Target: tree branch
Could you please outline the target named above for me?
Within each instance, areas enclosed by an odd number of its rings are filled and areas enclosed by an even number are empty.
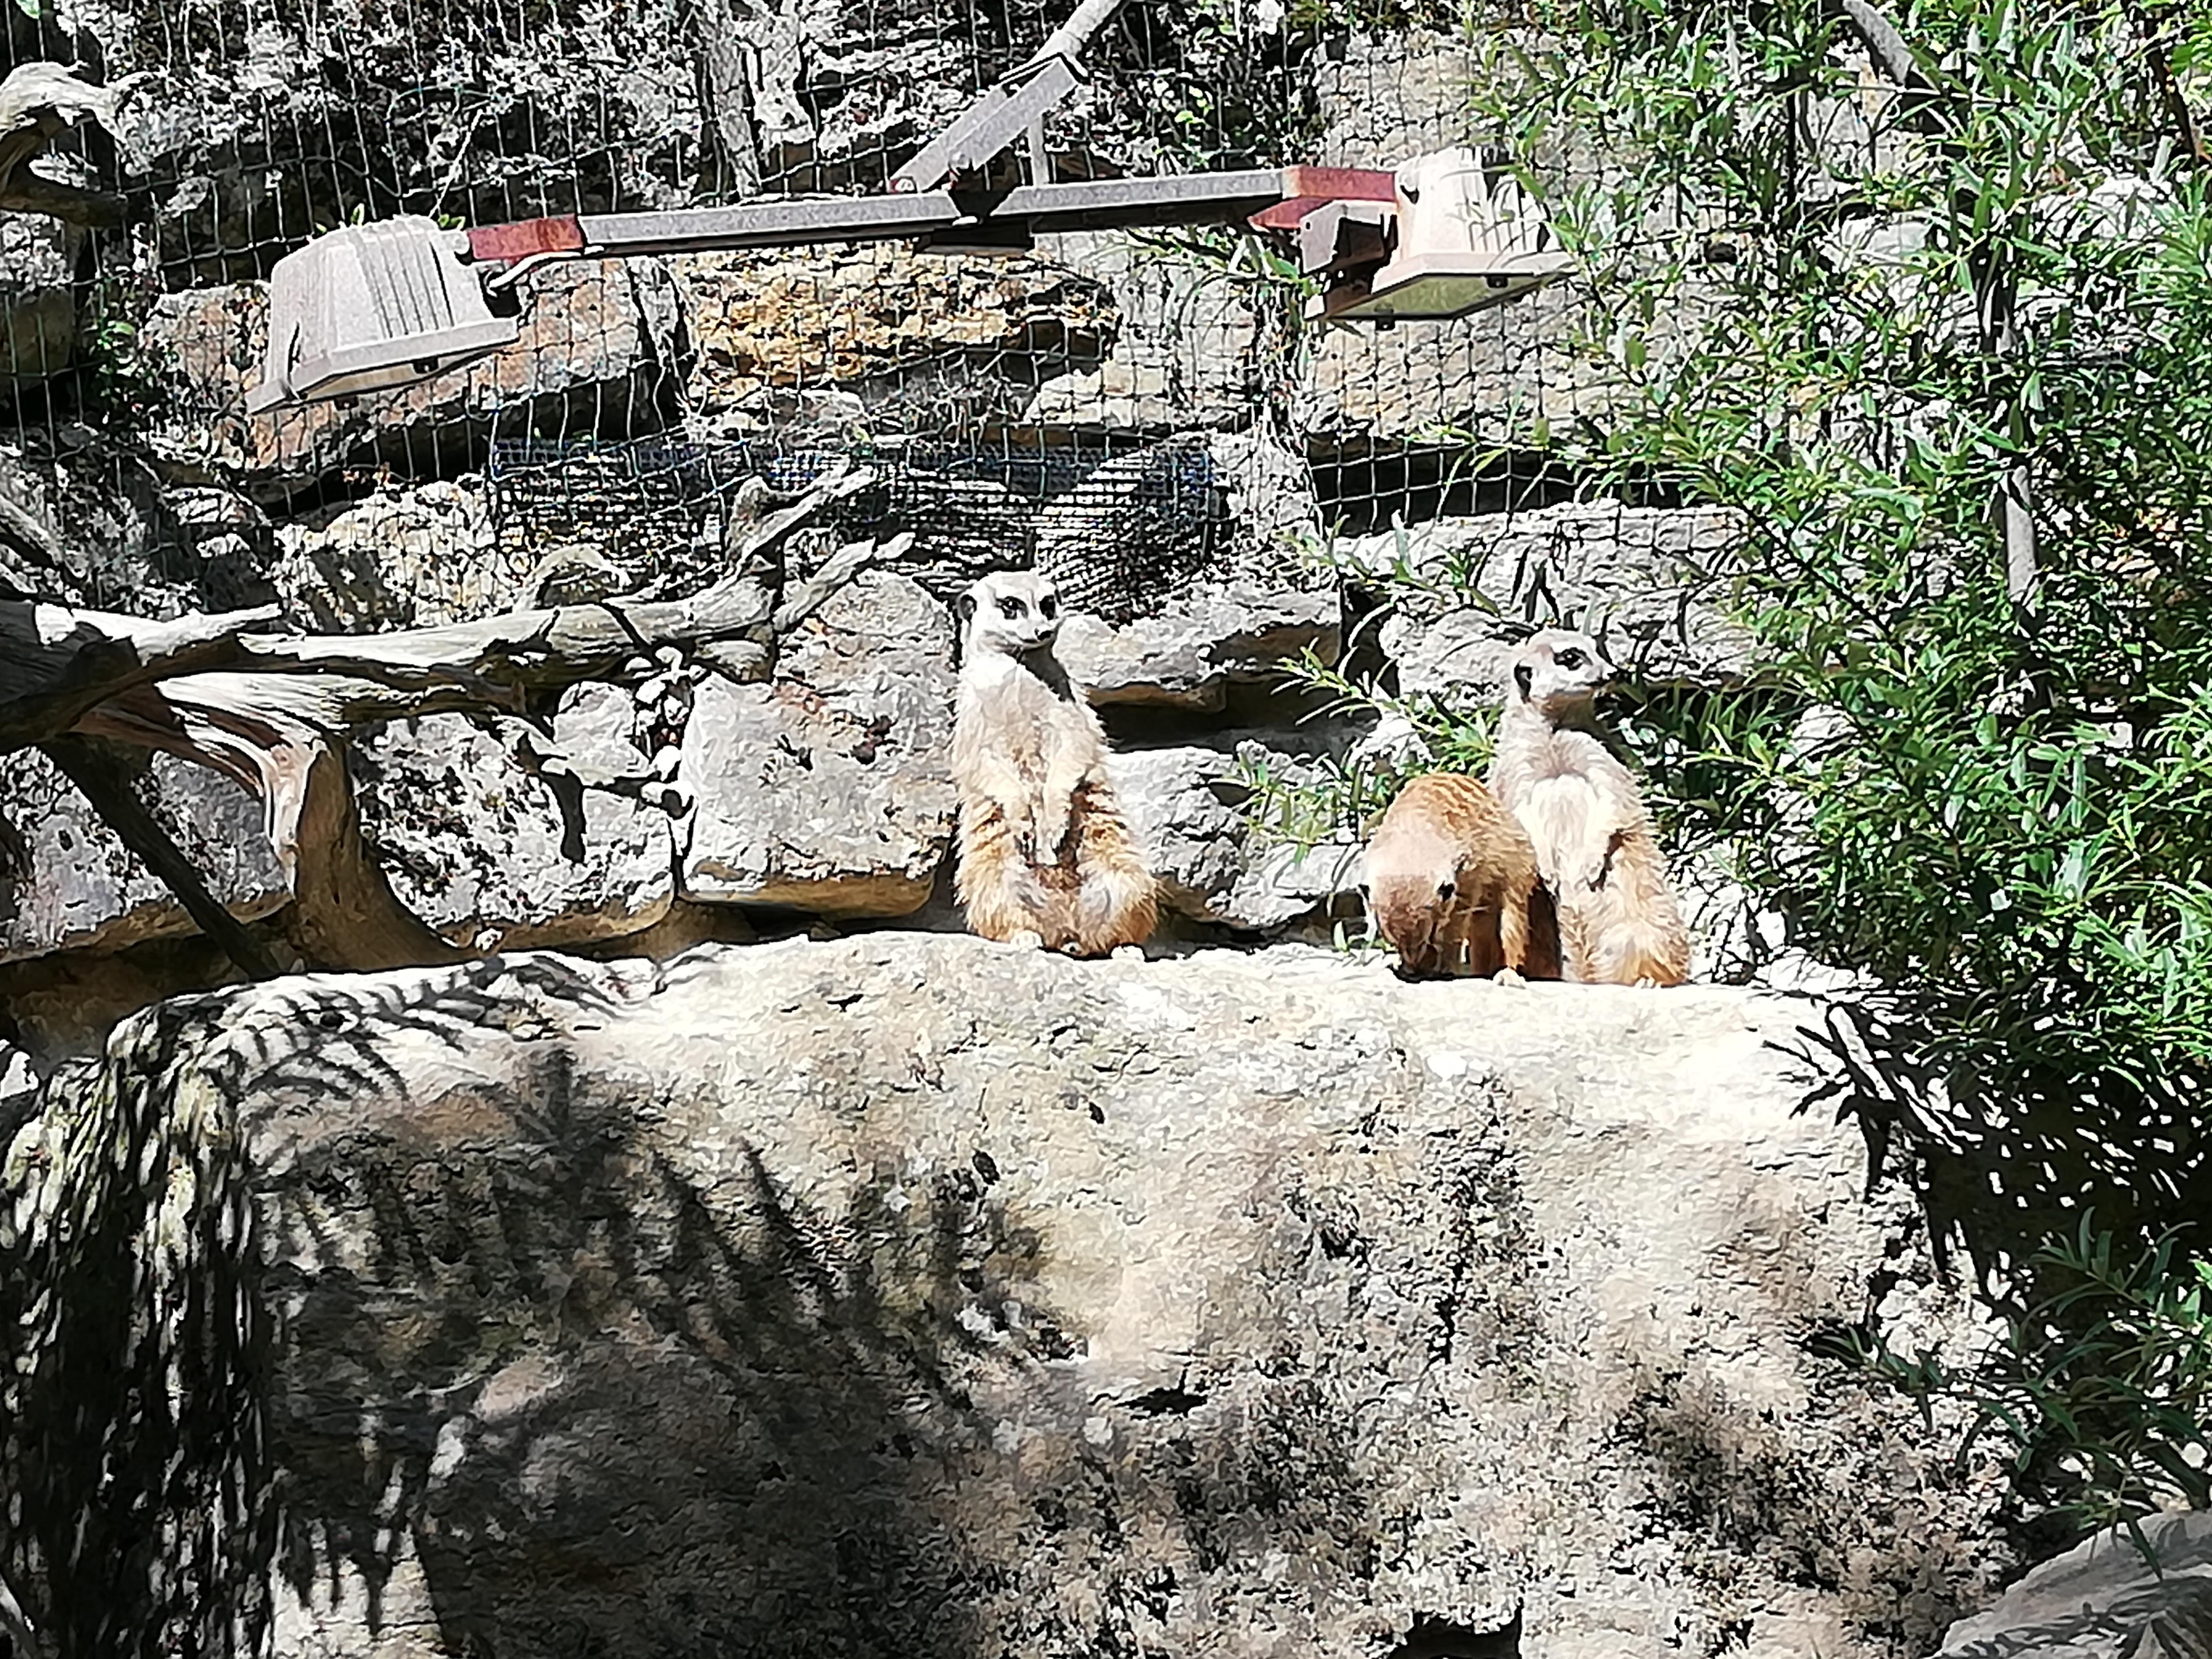
[[[216,942],[250,980],[276,978],[282,969],[265,948],[210,891],[186,855],[128,787],[110,760],[83,738],[63,735],[40,745],[129,850],[171,890],[201,931]]]

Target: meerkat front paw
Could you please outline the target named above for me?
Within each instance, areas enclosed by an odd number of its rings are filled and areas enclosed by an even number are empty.
[[[1140,963],[1147,959],[1143,946],[1135,943],[1115,946],[1109,953],[1111,960],[1124,963]]]
[[[1032,929],[1022,929],[1011,933],[1003,942],[1012,948],[1022,951],[1042,951],[1046,942],[1041,933]]]
[[[1528,982],[1522,974],[1510,967],[1499,969],[1492,977],[1492,982],[1503,987],[1523,987]]]
[[[1055,811],[1041,809],[1036,816],[1035,830],[1035,850],[1030,855],[1033,862],[1042,864],[1060,863],[1070,827],[1070,813],[1065,809]]]

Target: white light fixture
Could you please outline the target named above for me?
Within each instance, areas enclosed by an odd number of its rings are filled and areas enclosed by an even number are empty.
[[[339,398],[411,383],[486,355],[519,338],[519,321],[493,312],[480,273],[462,261],[470,246],[465,233],[444,231],[428,216],[411,216],[336,230],[276,263],[270,283],[269,337],[263,381],[246,395],[250,414],[301,400]]]
[[[1476,152],[1462,147],[1414,158],[1395,170],[1395,210],[1385,212],[1375,226],[1388,252],[1380,268],[1344,261],[1315,264],[1316,248],[1306,250],[1308,274],[1330,274],[1335,280],[1307,306],[1309,319],[1389,321],[1457,317],[1504,303],[1532,292],[1572,269],[1572,259],[1559,249],[1542,209],[1510,177],[1488,169]]]

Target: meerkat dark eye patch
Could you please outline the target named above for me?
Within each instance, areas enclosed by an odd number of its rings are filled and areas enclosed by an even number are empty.
[[[1448,900],[1455,896],[1457,890],[1455,881],[1447,880],[1439,884],[1437,890],[1439,898]]]
[[[999,605],[1001,614],[1007,618],[1016,618],[1022,615],[1025,608],[1024,603],[1020,599],[1012,596],[1000,597]]]
[[[1533,669],[1530,665],[1525,664],[1516,666],[1513,675],[1521,696],[1525,701],[1531,694],[1533,681]]]
[[[1041,616],[1048,619],[1053,617],[1058,610],[1056,598],[1048,594],[1039,600],[1038,610]]]

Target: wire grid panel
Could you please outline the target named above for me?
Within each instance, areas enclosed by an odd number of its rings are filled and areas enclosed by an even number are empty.
[[[11,22],[13,56],[80,59],[109,83],[138,76],[112,141],[86,129],[67,141],[85,174],[119,184],[131,208],[125,230],[40,233],[8,216],[0,236],[50,235],[52,281],[6,309],[15,416],[31,447],[128,472],[147,451],[161,477],[234,489],[282,527],[343,501],[445,478],[489,495],[514,583],[581,535],[647,584],[708,543],[741,466],[774,456],[864,457],[884,473],[885,515],[955,573],[980,560],[1048,557],[1103,606],[1127,613],[1249,544],[1251,524],[1224,525],[1221,500],[1259,486],[1216,446],[1203,465],[1191,434],[1250,431],[1317,467],[1297,520],[1371,526],[1434,510],[1461,450],[1429,435],[1549,387],[1538,307],[1517,306],[1462,325],[1409,325],[1386,343],[1339,329],[1303,336],[1295,297],[1232,232],[1055,237],[1003,258],[847,246],[561,266],[539,275],[519,347],[405,392],[248,418],[241,409],[266,339],[260,277],[321,228],[409,211],[474,226],[550,213],[686,206],[775,191],[875,191],[981,88],[1036,49],[1068,5],[954,9],[865,0],[70,0],[35,23]],[[1388,32],[1362,33],[1363,7],[1284,9],[1264,0],[1130,0],[1086,52],[1089,76],[1045,125],[1054,177],[1316,161],[1375,166],[1465,135],[1451,46],[1396,6]],[[145,537],[161,578],[204,586],[208,526],[154,517]],[[659,518],[618,526],[620,504],[641,489]]]

